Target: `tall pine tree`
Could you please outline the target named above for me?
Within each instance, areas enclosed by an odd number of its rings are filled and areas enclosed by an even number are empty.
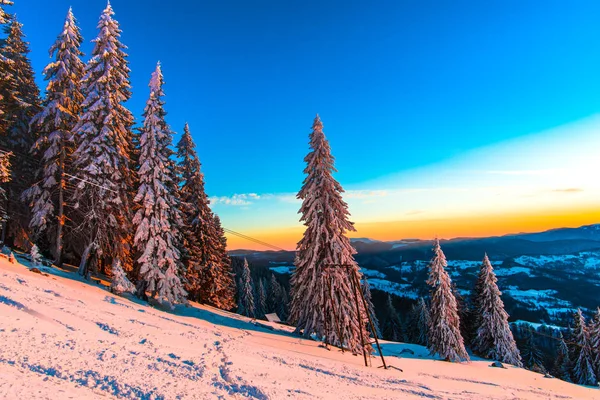
[[[446,270],[447,262],[438,240],[436,240],[433,249],[434,255],[429,264],[429,277],[426,283],[431,286],[431,298],[428,348],[432,354],[437,354],[443,359],[454,362],[464,360],[470,360],[465,348],[463,338],[460,332],[460,323],[456,301],[451,289],[451,280]]]
[[[82,82],[82,92],[85,98],[81,117],[74,129],[76,133],[76,149],[72,155],[74,177],[71,177],[72,183],[77,185],[73,198],[78,212],[77,222],[79,231],[86,233],[83,239],[82,258],[79,270],[80,275],[87,275],[89,266],[88,260],[92,255],[93,265],[105,268],[113,264],[114,259],[119,260],[125,270],[130,270],[130,248],[131,228],[129,218],[130,188],[128,187],[129,163],[124,161],[123,137],[128,135],[124,117],[125,113],[123,102],[127,100],[129,84],[126,65],[124,67],[124,46],[119,42],[120,30],[117,23],[112,17],[114,13],[109,3],[103,12],[98,23],[99,34],[95,41],[92,57],[86,65]]]
[[[48,82],[43,108],[32,120],[31,129],[37,131],[39,137],[32,150],[35,155],[41,158],[42,162],[38,175],[41,179],[25,192],[25,197],[30,200],[32,218],[29,225],[37,238],[43,233],[47,234],[53,244],[52,252],[58,265],[62,262],[64,226],[69,217],[65,213],[67,174],[72,172],[68,167],[71,163],[71,156],[74,149],[74,134],[73,129],[77,122],[84,98],[81,92],[80,83],[83,76],[84,65],[81,59],[82,53],[80,49],[82,38],[71,9],[69,9],[63,28],[56,41],[51,47],[49,53],[56,59],[44,68],[44,76]]]
[[[183,269],[180,260],[181,235],[180,230],[182,222],[178,207],[175,170],[171,160],[172,152],[171,147],[172,133],[165,120],[163,79],[159,63],[150,80],[150,95],[144,111],[144,122],[141,130],[139,166],[138,172],[140,185],[134,201],[140,205],[133,222],[136,227],[134,245],[141,255],[138,259],[139,266],[138,295],[144,297],[147,291],[160,301],[169,305],[185,302],[186,293],[180,278]]]
[[[573,315],[573,325],[571,338],[572,344],[571,352],[574,365],[573,376],[574,382],[583,385],[598,386],[598,381],[593,366],[592,349],[590,345],[590,339],[584,316],[579,308]]]
[[[255,318],[255,306],[253,290],[253,283],[250,271],[247,260],[244,257],[244,261],[242,269],[242,274],[240,280],[240,284],[238,294],[238,307],[237,312],[242,315],[253,318]]]
[[[393,304],[392,298],[390,294],[388,293],[386,301],[386,311],[385,313],[386,317],[384,321],[383,328],[383,337],[387,339],[395,342],[399,342],[402,340],[402,336],[401,321],[397,311]]]
[[[523,345],[521,353],[522,355],[523,365],[528,369],[535,372],[542,373],[546,372],[543,362],[543,356],[537,344],[533,335],[533,332],[530,327],[526,327],[525,342]]]
[[[5,32],[8,36],[2,43],[0,50],[2,57],[7,61],[5,75],[6,80],[0,84],[0,93],[2,100],[3,120],[5,124],[5,129],[0,137],[0,145],[5,149],[21,156],[18,163],[13,163],[12,180],[7,184],[8,210],[9,218],[7,230],[8,237],[17,247],[26,247],[29,243],[28,228],[30,216],[30,209],[21,199],[22,194],[33,182],[37,165],[34,160],[25,156],[29,151],[37,138],[36,132],[28,128],[34,115],[40,111],[40,93],[35,81],[33,69],[29,57],[29,43],[24,40],[25,36],[22,30],[23,25],[13,15],[10,21],[5,27]]]
[[[590,344],[592,352],[592,356],[594,371],[597,378],[600,377],[600,308],[597,309],[591,322],[590,323],[589,330]]]
[[[497,286],[497,279],[492,266],[486,253],[480,269],[481,291],[478,295],[478,309],[476,310],[480,324],[477,330],[477,335],[474,341],[474,347],[479,353],[485,357],[497,360],[517,366],[522,366],[520,355],[508,323],[508,315],[504,309],[504,304],[501,298],[501,293]]]
[[[234,284],[230,264],[227,259],[223,258],[221,240],[213,213],[209,206],[210,202],[205,192],[204,177],[187,122],[184,127],[184,132],[177,146],[177,155],[179,159],[178,170],[179,171],[181,208],[184,225],[184,240],[186,251],[183,259],[186,271],[186,286],[190,299],[224,309],[230,309],[234,306],[233,289]]]
[[[360,278],[357,264],[353,256],[356,252],[347,237],[346,232],[355,230],[353,223],[348,220],[349,214],[347,205],[342,199],[343,189],[331,174],[336,171],[329,144],[323,132],[323,125],[318,115],[314,121],[310,138],[310,153],[305,157],[306,167],[303,173],[307,175],[297,197],[302,200],[301,219],[306,228],[303,237],[298,244],[295,263],[296,269],[291,279],[292,295],[290,320],[297,325],[296,332],[303,332],[304,337],[309,337],[314,334],[330,343],[343,346],[359,353],[364,349],[371,351],[370,345],[361,342],[361,336],[365,341],[368,337],[365,323],[367,310],[362,306],[357,310],[355,300],[358,293],[353,292],[350,278],[354,274]],[[339,329],[332,329],[338,324]],[[338,330],[342,337],[338,337]]]
[[[557,353],[553,367],[552,374],[556,377],[567,382],[571,382],[570,373],[571,369],[571,365],[568,347],[563,337],[562,332],[559,331],[559,338],[557,344]]]
[[[366,277],[367,276],[363,276],[363,282],[362,286],[363,290],[363,294],[367,303],[368,307],[369,315],[374,326],[377,338],[382,338],[378,319],[376,315],[374,306],[372,300],[372,296],[369,283]]]

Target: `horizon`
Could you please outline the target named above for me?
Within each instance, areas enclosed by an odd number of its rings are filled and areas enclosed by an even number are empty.
[[[139,122],[148,91],[147,82],[158,59],[162,62],[165,81],[167,120],[178,138],[188,120],[198,151],[213,209],[220,217],[225,227],[282,248],[293,249],[302,234],[295,195],[301,187],[310,123],[316,112],[320,112],[339,172],[334,175],[346,191],[344,195],[357,230],[348,236],[388,240],[404,237],[420,238],[469,236],[482,237],[586,225],[600,220],[600,211],[595,205],[600,192],[593,173],[600,165],[593,150],[600,148],[600,95],[600,53],[592,51],[600,36],[594,16],[600,4],[585,1],[574,5],[525,3],[481,4],[477,1],[406,3],[367,7],[360,2],[337,3],[263,1],[257,7],[236,0],[215,4],[183,4],[178,7],[160,7],[156,0],[140,8],[133,1],[113,0],[112,5],[130,56],[133,97],[127,104]],[[61,28],[69,5],[73,7],[84,37],[85,61],[89,58],[97,21],[106,1],[56,0],[46,13],[30,12],[47,4],[41,0],[29,0],[10,7],[24,25],[38,84],[44,90],[42,70],[50,60],[46,53]],[[249,242],[227,233],[229,250],[249,247]],[[158,31],[151,20],[163,21]]]

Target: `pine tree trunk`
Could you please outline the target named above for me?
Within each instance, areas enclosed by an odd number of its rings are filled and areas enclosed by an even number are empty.
[[[58,219],[56,236],[55,261],[57,266],[62,266],[62,249],[63,247],[62,242],[64,219],[64,188],[65,184],[64,169],[65,153],[64,144],[61,144],[61,149],[59,161],[59,191],[58,208],[57,219]]]

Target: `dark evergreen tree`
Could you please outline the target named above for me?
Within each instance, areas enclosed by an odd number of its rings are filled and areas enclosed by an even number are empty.
[[[210,202],[205,191],[204,175],[201,171],[201,166],[187,122],[184,127],[184,132],[177,146],[179,163],[181,209],[185,227],[184,231],[185,249],[184,261],[186,272],[186,288],[191,299],[220,308],[229,309],[233,307],[232,275],[228,259],[223,257],[221,239],[215,220],[214,215],[209,206]]]
[[[256,298],[255,310],[255,314],[257,318],[264,319],[267,312],[267,294],[264,279],[258,279],[258,285],[255,285],[256,292],[255,300]]]
[[[238,314],[246,316],[251,318],[255,318],[255,308],[254,297],[253,282],[247,260],[245,258],[244,261],[238,294],[238,308],[237,310]]]
[[[363,280],[362,287],[364,296],[368,306],[369,315],[373,324],[375,329],[375,333],[378,338],[382,338],[381,332],[378,319],[376,315],[372,299],[372,296],[369,283],[366,277],[367,276],[363,276]],[[368,328],[370,332],[370,327],[368,327]]]
[[[597,386],[598,382],[593,368],[592,349],[590,345],[590,339],[584,316],[579,308],[573,315],[573,325],[571,337],[571,348],[572,360],[574,364],[573,375],[574,382],[583,385]]]
[[[7,185],[7,208],[9,217],[6,230],[8,237],[17,247],[28,247],[30,242],[29,233],[30,208],[21,199],[22,192],[32,185],[38,165],[33,159],[26,156],[37,138],[37,132],[29,129],[30,122],[40,109],[40,93],[35,81],[33,69],[29,57],[29,43],[25,41],[22,29],[23,25],[13,15],[10,21],[5,27],[5,33],[9,36],[1,43],[0,52],[6,63],[7,70],[0,74],[5,76],[7,80],[0,84],[0,93],[2,100],[0,107],[4,112],[2,120],[5,126],[0,137],[0,145],[4,149],[20,155],[19,162],[13,162],[12,179]]]
[[[525,339],[521,353],[524,367],[528,369],[535,372],[543,373],[547,372],[543,364],[543,356],[538,347],[534,338],[533,333],[529,327],[524,333]]]
[[[592,352],[592,357],[594,369],[597,378],[600,377],[600,308],[597,308],[589,327],[590,344]]]
[[[396,342],[400,342],[402,338],[401,320],[397,311],[393,304],[392,297],[388,293],[386,301],[386,318],[383,325],[383,337],[388,340]]]
[[[571,368],[572,368],[569,356],[569,351],[566,343],[563,337],[562,332],[559,332],[559,339],[557,343],[557,353],[553,367],[552,373],[555,377],[568,382],[572,382],[570,375]]]
[[[430,322],[429,326],[428,347],[431,354],[437,354],[444,360],[453,362],[464,360],[469,360],[460,331],[460,321],[456,301],[451,289],[451,280],[446,270],[447,264],[445,256],[441,248],[438,240],[436,240],[433,249],[434,255],[429,265],[429,278],[426,283],[431,286]]]

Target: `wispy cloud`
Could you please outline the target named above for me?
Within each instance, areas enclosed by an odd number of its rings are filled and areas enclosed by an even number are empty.
[[[235,194],[231,196],[215,196],[210,198],[210,200],[213,205],[217,204],[221,204],[235,206],[247,206],[251,204],[255,201],[261,199],[261,195],[254,193],[249,193],[245,194]]]
[[[584,191],[584,189],[580,188],[566,188],[564,189],[554,189],[553,192],[559,193],[563,193],[567,194],[572,193],[579,193]]]

